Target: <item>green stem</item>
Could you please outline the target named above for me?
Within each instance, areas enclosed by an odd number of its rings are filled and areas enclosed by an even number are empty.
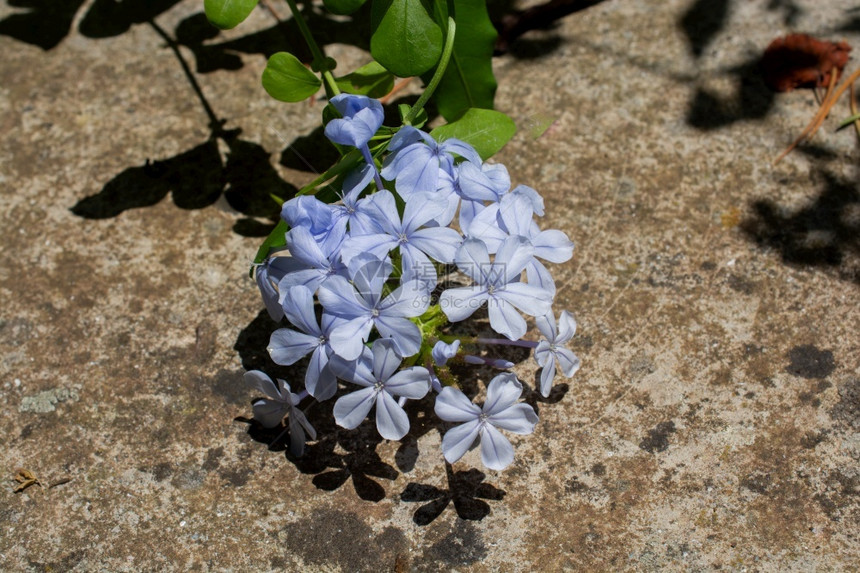
[[[326,57],[315,41],[309,28],[297,6],[295,0],[286,0],[290,8],[292,15],[312,53],[316,67],[320,68],[322,78],[325,83],[329,97],[340,94],[340,91],[336,84],[334,77],[326,65]]]
[[[418,115],[434,92],[443,77],[453,51],[454,42],[456,27],[454,19],[449,16],[447,34],[444,48],[437,67],[431,80],[427,87],[417,102],[411,109],[404,121],[404,125],[410,125]]]
[[[346,155],[335,165],[306,185],[299,190],[295,195],[303,195],[315,193],[315,188],[327,181],[355,167],[362,159],[361,152],[355,148]]]

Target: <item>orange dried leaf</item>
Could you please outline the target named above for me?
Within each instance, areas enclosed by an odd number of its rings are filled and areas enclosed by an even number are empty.
[[[770,89],[780,92],[806,87],[811,88],[828,86],[831,81],[831,74],[835,71],[838,76],[847,64],[851,47],[845,42],[834,43],[817,39],[805,34],[792,34],[774,40],[765,51],[760,64],[763,80]]]

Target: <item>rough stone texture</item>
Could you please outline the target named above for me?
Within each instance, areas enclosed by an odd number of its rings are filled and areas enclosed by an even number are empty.
[[[209,39],[198,24],[201,1],[156,2],[160,28],[183,37],[190,66],[229,67],[196,76],[215,114],[242,135],[209,143],[209,121],[174,55],[152,26],[98,19],[98,3],[89,0],[52,16],[59,44],[48,50],[0,35],[0,189],[2,193],[0,273],[0,399],[1,407],[0,569],[7,571],[264,570],[745,570],[768,571],[852,570],[860,560],[860,290],[860,220],[856,136],[832,130],[849,111],[843,103],[818,136],[775,166],[771,164],[817,109],[811,92],[771,95],[755,73],[755,58],[774,37],[795,30],[860,46],[856,2],[610,0],[525,37],[496,62],[499,108],[515,117],[521,133],[499,156],[516,181],[534,186],[547,197],[546,226],[563,228],[578,245],[573,262],[558,266],[559,307],[574,310],[580,327],[573,346],[584,367],[546,400],[530,395],[542,418],[535,435],[515,439],[518,460],[505,473],[483,471],[475,450],[447,472],[439,454],[440,431],[426,419],[429,403],[411,407],[414,431],[400,444],[381,441],[369,424],[349,433],[320,422],[321,440],[298,462],[236,417],[250,417],[250,394],[240,381],[243,367],[262,366],[270,324],[246,271],[260,239],[244,236],[264,226],[268,193],[301,185],[311,179],[287,144],[316,161],[314,132],[321,104],[276,104],[259,88],[259,41],[273,37],[272,22],[261,9],[240,29]],[[364,62],[346,27],[328,49],[347,68]],[[18,467],[32,471],[46,485],[13,494]],[[519,377],[533,389],[536,365],[517,354]],[[0,18],[26,10],[3,3]],[[317,420],[330,414],[330,404],[317,408]]]

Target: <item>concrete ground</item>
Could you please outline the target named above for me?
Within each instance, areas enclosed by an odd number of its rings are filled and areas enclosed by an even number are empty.
[[[508,165],[513,179],[541,190],[549,207],[543,225],[564,229],[577,245],[572,262],[557,266],[558,307],[574,311],[580,327],[573,345],[583,369],[544,400],[529,393],[542,418],[534,435],[515,438],[516,464],[502,473],[482,469],[477,450],[447,469],[439,453],[440,430],[412,408],[414,431],[399,444],[380,440],[369,423],[353,433],[317,421],[322,439],[299,461],[248,424],[252,394],[242,383],[243,369],[262,366],[271,323],[246,272],[271,214],[270,192],[290,192],[313,177],[294,149],[316,166],[320,102],[284,105],[268,98],[259,85],[266,46],[284,46],[284,36],[261,9],[241,28],[214,37],[200,21],[200,0],[145,2],[52,2],[39,28],[9,1],[0,5],[0,235],[0,400],[4,413],[0,422],[0,569],[7,571],[137,571],[141,570],[502,571],[615,570],[850,571],[860,562],[860,198],[856,134],[833,129],[850,113],[845,100],[816,137],[775,166],[773,162],[818,108],[811,91],[772,95],[758,77],[755,60],[773,38],[795,30],[860,47],[860,15],[853,0],[775,1],[608,0],[545,31],[529,33],[497,60],[498,108],[515,117],[521,132],[495,159]],[[326,49],[348,68],[366,61],[355,27],[334,23]],[[210,140],[210,119],[164,35],[181,40],[179,51],[225,130]],[[533,390],[537,366],[517,354],[516,373]],[[15,493],[17,469],[29,470],[42,483]]]

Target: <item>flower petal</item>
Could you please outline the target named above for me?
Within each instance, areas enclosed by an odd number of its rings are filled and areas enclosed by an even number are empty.
[[[310,424],[305,415],[302,411],[297,408],[290,415],[298,421],[309,437],[313,440],[317,439],[317,434],[315,430],[311,424]]]
[[[426,191],[412,194],[406,202],[403,215],[402,226],[403,232],[410,234],[416,230],[442,214],[447,209],[447,201],[436,193],[434,188],[433,192]]]
[[[442,444],[442,449],[444,457],[449,463],[453,463],[460,459],[469,449],[474,443],[479,433],[481,425],[477,419],[475,419],[454,427],[448,430],[443,437]]]
[[[481,456],[483,464],[489,469],[496,470],[502,470],[506,468],[513,462],[514,456],[514,452],[513,447],[508,439],[501,434],[496,428],[489,424],[485,424],[481,436]]]
[[[457,251],[463,240],[459,233],[453,229],[445,227],[430,227],[413,232],[409,238],[409,243],[436,260],[445,263],[450,263],[454,261]]]
[[[267,428],[272,428],[278,426],[284,417],[290,409],[290,405],[284,402],[267,399],[258,399],[251,405],[254,413],[254,418]]]
[[[408,368],[396,373],[384,383],[385,390],[393,395],[405,397],[411,399],[420,399],[424,397],[429,390],[429,385],[430,375],[426,368],[417,366]]]
[[[353,287],[344,277],[335,275],[330,277],[320,288],[317,295],[326,312],[334,315],[351,319],[360,316],[370,316],[370,310],[365,300],[358,295]]]
[[[432,350],[431,355],[436,365],[440,366],[444,366],[448,360],[454,357],[458,353],[461,342],[458,338],[453,343],[449,344],[441,340],[437,341]]]
[[[505,336],[511,340],[520,340],[527,330],[527,325],[524,319],[512,305],[500,297],[491,297],[488,303],[488,312],[491,327],[497,332]]]
[[[557,337],[555,318],[552,312],[541,315],[535,315],[535,321],[537,326],[542,335],[550,342],[555,342]]]
[[[555,342],[561,343],[565,343],[572,339],[575,334],[577,326],[576,320],[572,314],[566,310],[561,313],[559,320],[559,335]]]
[[[329,366],[338,378],[363,386],[368,387],[374,386],[377,381],[372,369],[373,354],[369,348],[364,347],[359,358],[354,360],[346,360],[336,355],[331,357]]]
[[[268,375],[258,370],[246,371],[243,378],[250,388],[258,390],[270,398],[281,401],[285,400],[275,384]]]
[[[470,401],[463,392],[450,386],[444,387],[436,398],[434,409],[435,413],[440,419],[451,422],[465,422],[476,419],[481,415],[481,409]]]
[[[508,302],[526,314],[533,316],[538,316],[546,314],[551,311],[552,294],[545,290],[535,286],[522,283],[513,282],[508,284],[503,289],[496,291],[496,296]]]
[[[332,397],[335,393],[337,389],[337,384],[335,375],[329,366],[329,358],[324,346],[318,346],[314,351],[308,365],[305,377],[305,388],[309,394],[319,401],[323,401]]]
[[[471,278],[478,284],[484,285],[490,283],[487,274],[490,269],[490,264],[489,253],[486,244],[478,239],[470,238],[465,240],[458,250],[455,257],[455,262],[459,269]]]
[[[522,393],[523,387],[514,373],[504,373],[496,376],[492,379],[487,389],[487,397],[483,408],[483,412],[490,416],[497,414],[508,408],[518,400]]]
[[[291,414],[288,420],[290,439],[290,452],[297,457],[301,457],[304,453],[306,437],[303,427],[298,417],[299,416],[305,417],[297,408]]]
[[[387,381],[396,371],[400,366],[402,359],[397,353],[395,343],[389,339],[377,339],[372,346],[372,357],[373,355],[372,369],[376,380]]]
[[[526,275],[528,284],[542,289],[548,292],[554,297],[557,289],[552,275],[546,267],[533,257],[526,267]]]
[[[283,308],[289,321],[305,333],[318,336],[321,334],[314,311],[314,304],[313,293],[306,287],[299,285],[289,289],[283,299]]]
[[[383,337],[392,339],[396,346],[398,351],[404,358],[416,354],[420,348],[422,337],[420,330],[417,325],[405,318],[380,316],[375,321],[376,328]]]
[[[498,251],[494,263],[494,267],[500,267],[505,271],[502,273],[497,273],[496,284],[502,284],[509,283],[518,279],[528,263],[532,260],[534,249],[525,237],[517,236],[510,236],[503,242]]]
[[[489,297],[486,286],[477,285],[475,286],[447,289],[441,294],[439,303],[446,317],[452,322],[458,322],[464,320],[485,304]]]
[[[498,201],[499,195],[497,187],[494,183],[485,173],[480,166],[467,161],[460,164],[457,168],[459,179],[459,184],[462,197],[469,200],[478,201]]]
[[[559,348],[556,352],[556,357],[563,372],[566,377],[571,377],[580,369],[580,360],[573,352],[566,348]]]
[[[533,432],[535,426],[539,420],[531,405],[523,403],[518,403],[498,413],[489,416],[488,421],[496,427],[518,434],[529,434]]]
[[[542,368],[540,376],[540,392],[543,397],[548,397],[551,390],[556,371],[555,362],[553,355],[548,353],[550,359]]]
[[[276,330],[272,333],[267,349],[272,359],[276,364],[283,365],[291,365],[298,361],[319,346],[319,337],[313,336],[288,329],[284,328]]]
[[[292,228],[286,235],[286,243],[293,258],[313,268],[319,268],[328,266],[330,262],[327,256],[321,249],[317,240],[307,228],[299,226]]]
[[[422,315],[429,308],[430,297],[430,293],[425,283],[418,280],[407,280],[385,298],[379,306],[379,311],[380,317],[414,317]]]
[[[345,395],[340,397],[336,402],[333,409],[336,423],[341,426],[347,429],[353,429],[359,426],[366,417],[376,401],[376,396],[377,390],[372,387],[367,387]]]
[[[335,354],[348,361],[357,359],[362,354],[362,350],[365,348],[364,343],[369,336],[373,326],[373,321],[368,317],[357,317],[333,329],[329,337],[329,344]]]
[[[540,232],[537,236],[532,238],[532,243],[535,248],[535,256],[554,263],[562,263],[567,261],[572,257],[574,245],[572,241],[568,238],[566,234],[559,230],[552,229]]]
[[[388,392],[383,391],[378,394],[376,402],[376,419],[377,429],[379,433],[383,438],[391,440],[399,440],[408,433],[410,427],[408,417],[404,410],[397,403]]]
[[[398,243],[395,237],[389,234],[378,234],[357,235],[351,236],[345,240],[341,252],[345,259],[351,259],[362,253],[369,253],[378,259],[382,259],[393,249],[397,247]]]

